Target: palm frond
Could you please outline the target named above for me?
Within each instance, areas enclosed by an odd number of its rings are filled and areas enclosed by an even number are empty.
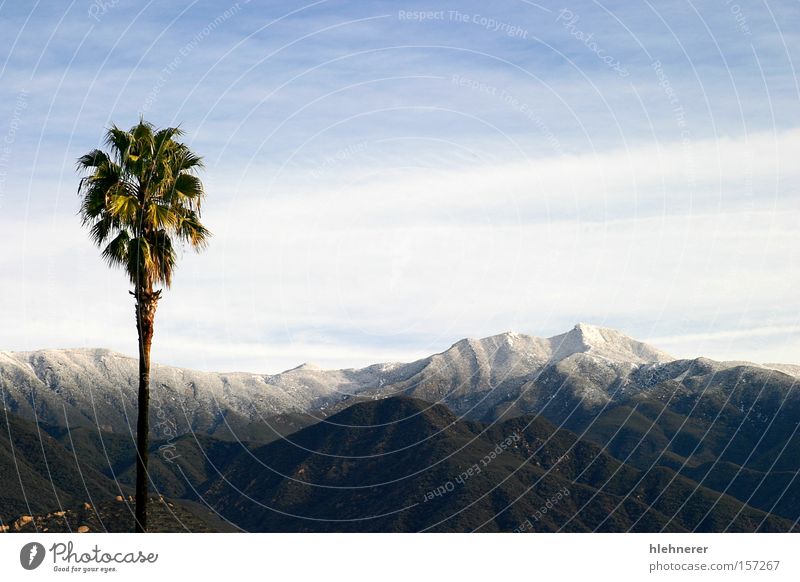
[[[94,242],[103,248],[102,255],[111,266],[123,266],[134,285],[170,284],[177,259],[173,239],[199,250],[206,246],[212,234],[200,221],[200,206],[205,194],[202,182],[193,172],[202,167],[202,158],[176,139],[184,133],[178,127],[158,129],[141,118],[128,132],[112,125],[107,131],[105,141],[110,151],[92,150],[77,160],[78,169],[89,173],[79,181],[78,191],[82,198],[79,213]]]
[[[121,230],[109,243],[102,252],[102,256],[111,267],[120,266],[126,266],[128,263],[128,253],[130,238],[130,234],[125,230]]]
[[[178,169],[182,171],[187,171],[204,168],[203,158],[187,148],[183,148],[177,153],[178,163]]]
[[[106,202],[106,210],[109,215],[117,219],[124,224],[134,224],[139,221],[140,215],[140,203],[137,197],[125,189],[116,189],[109,191]]]
[[[160,154],[166,151],[173,146],[175,138],[184,134],[181,129],[177,127],[172,127],[159,130],[155,133],[153,138],[154,146],[154,151]]]
[[[141,236],[128,238],[126,248],[126,262],[125,267],[132,283],[135,285],[139,282],[149,281],[153,281],[155,272],[153,260],[150,251],[150,244],[146,237]]]
[[[172,244],[172,240],[167,231],[163,230],[159,230],[154,233],[152,243],[150,246],[151,254],[156,275],[155,280],[162,283],[167,287],[170,287],[172,282],[172,274],[177,261],[177,257]]]
[[[194,211],[189,210],[181,219],[178,228],[178,234],[180,239],[189,244],[193,249],[198,251],[204,249],[212,235],[210,231],[201,223],[198,214]]]
[[[173,212],[171,211],[170,207],[162,204],[156,201],[151,201],[147,208],[145,215],[146,221],[152,226],[161,230],[169,228],[176,224],[178,220],[178,216]]]
[[[108,214],[105,214],[98,218],[90,228],[90,234],[94,242],[99,246],[103,244],[109,237],[120,229],[120,222],[114,217]]]
[[[133,162],[137,162],[142,158],[149,160],[153,159],[154,149],[154,141],[153,126],[146,122],[140,120],[139,124],[133,127],[129,132],[132,137],[131,147],[129,151],[129,157]]]
[[[131,144],[133,140],[130,133],[113,125],[107,130],[105,141],[106,145],[112,149],[113,155],[119,165],[123,165],[128,157]]]
[[[171,203],[179,205],[188,205],[190,209],[198,209],[205,194],[202,182],[198,177],[187,173],[181,173],[174,181],[172,190],[168,194]]]
[[[95,149],[77,159],[77,165],[79,170],[83,170],[100,167],[101,165],[109,163],[109,158],[107,154],[101,150]]]

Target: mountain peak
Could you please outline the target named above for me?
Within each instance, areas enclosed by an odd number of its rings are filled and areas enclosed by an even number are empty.
[[[674,361],[674,357],[650,345],[630,337],[615,329],[579,322],[570,331],[547,339],[553,351],[552,360],[560,360],[577,353],[586,353],[617,362],[644,363],[656,363]]]
[[[306,371],[306,372],[319,371],[323,371],[323,368],[315,364],[309,362],[305,362],[297,366],[286,371],[283,373]]]
[[[454,344],[446,351],[435,356],[440,365],[445,365],[447,370],[463,369],[466,373],[476,367],[486,371],[491,370],[495,376],[502,378],[521,370],[530,370],[533,361],[543,365],[556,363],[573,356],[581,356],[604,360],[614,364],[634,365],[673,362],[674,357],[650,345],[632,338],[617,330],[581,322],[565,333],[547,338],[511,332],[507,332],[479,339],[465,338]]]

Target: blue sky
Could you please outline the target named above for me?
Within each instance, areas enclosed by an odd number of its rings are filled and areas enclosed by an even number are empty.
[[[0,322],[0,349],[101,346],[135,354],[132,307],[123,273],[107,270],[79,224],[75,158],[98,145],[108,124],[131,126],[141,114],[158,126],[181,124],[192,147],[205,156],[208,199],[204,217],[216,235],[207,254],[183,256],[175,284],[160,305],[154,358],[165,363],[219,370],[277,371],[307,361],[334,367],[408,359],[440,351],[463,336],[484,336],[508,330],[554,336],[580,320],[615,327],[681,356],[800,362],[800,323],[797,316],[800,116],[800,88],[795,68],[800,61],[800,6],[795,2],[463,2],[96,2],[0,3]]]

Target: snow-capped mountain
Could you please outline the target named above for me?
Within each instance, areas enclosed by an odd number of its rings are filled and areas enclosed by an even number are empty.
[[[213,373],[156,365],[152,369],[152,424],[155,435],[164,438],[193,431],[229,438],[265,438],[293,430],[336,411],[358,399],[372,399],[401,394],[448,405],[455,413],[479,420],[502,414],[543,413],[556,420],[576,409],[590,409],[627,398],[669,381],[688,383],[686,379],[742,366],[741,362],[723,363],[706,360],[677,360],[657,349],[615,330],[581,323],[565,333],[547,339],[509,332],[481,339],[462,339],[443,352],[411,363],[376,364],[362,369],[324,370],[307,364],[275,375],[240,373]],[[71,349],[28,352],[0,352],[0,386],[4,408],[16,415],[60,426],[96,426],[103,430],[129,434],[135,425],[137,360],[104,349]],[[754,364],[743,366],[780,377],[782,384],[793,385],[792,366],[785,366],[782,373]]]
[[[375,366],[361,370],[325,371],[306,365],[275,375],[243,373],[212,373],[154,364],[151,373],[151,425],[156,436],[163,437],[195,431],[231,438],[235,433],[239,438],[269,437],[271,432],[291,430],[291,415],[307,413],[323,414],[328,405],[341,399],[339,392],[350,394],[375,385]],[[138,363],[135,358],[103,349],[66,349],[28,352],[0,352],[0,391],[4,408],[19,416],[61,426],[97,426],[100,430],[124,433],[132,432],[135,426],[138,379]]]

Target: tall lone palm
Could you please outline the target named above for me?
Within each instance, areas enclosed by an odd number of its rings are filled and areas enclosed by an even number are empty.
[[[200,206],[205,195],[203,185],[195,172],[202,167],[202,160],[185,145],[175,140],[183,133],[177,128],[158,129],[142,120],[128,132],[113,126],[106,133],[107,152],[96,149],[77,159],[78,170],[88,174],[80,180],[78,191],[82,198],[79,214],[109,266],[120,266],[126,271],[133,286],[139,352],[135,532],[147,532],[147,521],[150,355],[156,310],[162,291],[157,286],[170,287],[176,262],[175,242],[187,244],[198,251],[205,247],[211,235],[200,221]]]

